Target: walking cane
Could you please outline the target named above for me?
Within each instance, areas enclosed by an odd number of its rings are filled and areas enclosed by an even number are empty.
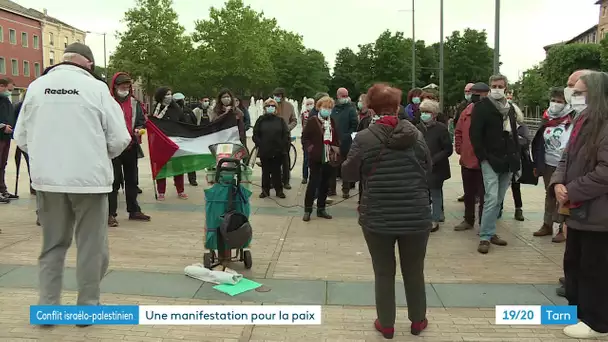
[[[17,148],[15,154],[16,171],[15,190],[15,196],[18,196],[18,191],[19,179],[21,158],[22,156],[22,152],[20,148]]]

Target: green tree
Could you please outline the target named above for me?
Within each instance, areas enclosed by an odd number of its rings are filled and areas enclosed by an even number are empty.
[[[547,82],[550,86],[562,86],[566,85],[569,75],[576,70],[583,69],[600,70],[602,66],[602,46],[597,44],[566,44],[551,48],[548,53],[547,57],[543,64],[542,70]]]
[[[352,92],[357,89],[357,78],[356,74],[357,60],[357,55],[349,48],[344,48],[339,50],[336,56],[331,83],[329,88],[330,94],[335,94],[338,88],[343,87]],[[356,94],[351,94],[352,96]]]
[[[152,94],[157,86],[164,85],[174,86],[179,85],[179,79],[184,66],[184,56],[192,45],[189,38],[184,35],[184,28],[179,24],[177,15],[172,6],[172,0],[136,0],[135,7],[128,10],[123,20],[127,27],[127,31],[117,34],[119,44],[110,60],[110,69],[124,71],[130,73],[132,77],[141,79],[145,90],[147,94]]]
[[[545,107],[549,101],[549,92],[550,88],[542,72],[542,66],[537,65],[526,71],[516,87],[519,89],[514,89],[517,102],[523,106],[535,107],[538,106]]]
[[[380,35],[374,44],[375,48],[375,65],[378,66],[375,71],[375,77],[377,81],[385,82],[404,90],[411,88],[411,83],[412,61],[411,57],[412,51],[412,40],[404,38],[403,32],[397,32],[394,34],[387,30]]]
[[[262,13],[257,12],[249,6],[245,6],[242,0],[228,0],[223,8],[211,8],[209,12],[209,19],[196,21],[195,30],[193,37],[194,42],[199,44],[196,54],[205,58],[204,65],[199,65],[197,75],[199,79],[206,78],[216,89],[220,87],[227,87],[238,94],[253,93],[267,90],[276,79],[271,56],[273,43],[278,34],[285,38],[278,28],[275,20],[265,18]]]
[[[417,59],[416,68],[418,77],[417,78],[417,86],[425,86],[431,83],[438,83],[439,77],[439,59],[438,48],[436,49],[432,46],[426,46],[424,41],[416,41],[416,53]]]
[[[439,90],[444,93],[445,105],[449,106],[458,104],[463,99],[463,90],[465,85],[470,82],[487,82],[493,71],[493,50],[487,45],[487,33],[484,31],[479,31],[471,29],[465,29],[462,35],[459,31],[455,31],[444,42],[444,89]]]
[[[355,88],[353,91],[357,97],[361,94],[366,92],[376,80],[376,57],[375,44],[371,43],[358,46],[359,50],[356,55],[354,70]]]

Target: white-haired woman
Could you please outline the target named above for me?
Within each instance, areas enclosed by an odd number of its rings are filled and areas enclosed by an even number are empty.
[[[431,153],[432,161],[433,162],[432,171],[429,175],[429,185],[432,203],[432,232],[439,230],[439,222],[444,221],[443,202],[443,185],[445,181],[451,177],[449,158],[453,152],[453,146],[447,126],[442,123],[437,121],[437,116],[440,111],[439,103],[431,99],[426,99],[419,105],[421,122],[418,126],[423,133],[428,147]]]

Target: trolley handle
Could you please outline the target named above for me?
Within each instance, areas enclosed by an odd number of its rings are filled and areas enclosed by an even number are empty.
[[[222,158],[218,161],[217,166],[217,171],[237,171],[238,169],[238,165],[242,162],[238,159],[234,158]],[[227,163],[231,163],[235,166],[224,166],[224,164],[229,164]]]

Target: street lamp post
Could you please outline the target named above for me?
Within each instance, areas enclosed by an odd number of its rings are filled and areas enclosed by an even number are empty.
[[[439,52],[440,56],[439,65],[439,85],[440,109],[442,111],[444,111],[444,90],[445,92],[444,85],[444,0],[440,0],[440,39]]]
[[[494,54],[494,74],[499,74],[500,70],[500,0],[495,0],[495,31]]]
[[[415,0],[412,0],[412,9],[410,10],[398,10],[398,12],[411,12],[412,14],[412,71],[411,75],[412,89],[417,87],[416,86],[416,51],[415,28]]]
[[[106,32],[100,33],[89,31],[85,31],[90,34],[94,34],[103,36],[103,43],[104,63],[104,69],[105,71],[103,76],[107,81],[107,53],[106,46],[107,48],[106,41],[106,37],[107,33]]]

